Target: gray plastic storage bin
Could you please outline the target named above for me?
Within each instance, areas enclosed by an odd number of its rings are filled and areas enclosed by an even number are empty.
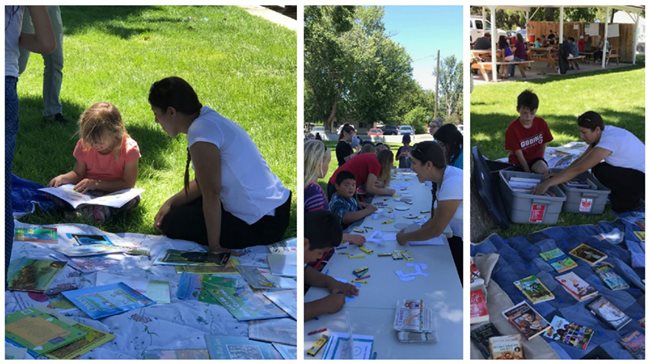
[[[609,195],[611,191],[596,179],[590,172],[586,171],[574,178],[586,179],[589,184],[596,189],[590,189],[570,187],[565,183],[559,184],[567,198],[562,211],[574,213],[593,214],[602,214],[604,210]],[[552,169],[551,172],[558,172],[562,169]],[[585,203],[583,204],[583,198]]]
[[[556,186],[549,188],[549,191],[556,196],[540,195],[535,195],[530,193],[514,191],[507,182],[513,177],[518,177],[534,179],[541,181],[543,176],[538,174],[523,172],[504,170],[500,170],[500,191],[507,211],[512,222],[528,224],[534,223],[547,224],[555,224],[559,217],[566,196],[562,190]]]

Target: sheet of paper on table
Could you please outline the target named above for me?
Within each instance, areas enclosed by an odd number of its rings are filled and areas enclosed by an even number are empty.
[[[374,336],[364,335],[352,334],[352,348],[349,342],[350,334],[339,332],[330,332],[330,337],[324,351],[322,359],[352,359],[357,360],[370,359],[372,355],[374,340]]]

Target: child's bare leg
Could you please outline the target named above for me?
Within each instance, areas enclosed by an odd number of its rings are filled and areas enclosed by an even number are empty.
[[[545,161],[543,160],[538,160],[530,167],[531,171],[538,174],[546,174],[548,171],[548,167]]]

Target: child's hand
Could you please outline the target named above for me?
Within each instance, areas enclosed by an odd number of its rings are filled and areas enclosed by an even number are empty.
[[[358,246],[362,246],[365,242],[366,240],[364,236],[363,235],[351,234],[345,234],[345,240],[346,240],[350,243]]]
[[[154,219],[154,227],[156,230],[160,230],[160,228],[162,221],[171,208],[171,204],[169,200],[167,200],[161,207],[156,215]]]
[[[407,242],[406,238],[405,237],[405,229],[401,229],[396,235],[396,239],[400,246],[401,245],[405,245]]]
[[[358,295],[358,288],[353,285],[346,283],[340,282],[336,280],[333,280],[328,286],[329,291],[334,294],[338,293],[342,293],[346,296],[354,296]]]
[[[371,204],[368,204],[365,208],[365,210],[369,211],[369,213],[372,213],[376,211],[377,209],[377,207]]]
[[[74,186],[74,190],[78,192],[83,193],[87,191],[91,191],[96,189],[99,185],[99,181],[98,180],[85,178],[80,181]]]
[[[321,302],[322,302],[323,313],[329,313],[327,314],[335,313],[341,310],[341,309],[345,303],[345,298],[344,294],[338,293],[333,293],[328,296],[324,297]]]
[[[60,175],[56,177],[55,177],[48,183],[48,187],[58,187],[64,184],[65,184],[69,182],[65,179],[64,175]]]

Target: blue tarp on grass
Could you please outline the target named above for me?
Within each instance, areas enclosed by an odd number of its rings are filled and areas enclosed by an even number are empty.
[[[508,295],[515,304],[527,299],[512,283],[534,273],[555,295],[555,300],[535,304],[534,308],[550,322],[555,315],[594,329],[594,334],[587,349],[583,350],[545,338],[561,358],[579,359],[599,346],[614,358],[627,359],[634,359],[617,340],[635,330],[645,332],[638,320],[645,317],[644,307],[645,303],[644,285],[642,281],[645,277],[644,250],[633,232],[642,229],[634,221],[644,220],[644,213],[637,212],[619,216],[615,222],[601,222],[597,224],[566,227],[553,227],[522,237],[503,238],[494,234],[471,248],[472,257],[478,253],[499,253],[500,257],[492,273],[492,277]],[[606,253],[608,257],[605,261],[613,265],[615,269],[630,285],[630,289],[614,291],[610,290],[587,263],[576,258],[578,266],[571,270],[597,289],[599,293],[631,317],[632,321],[618,331],[612,329],[590,313],[585,306],[590,301],[578,302],[570,296],[554,278],[558,273],[540,257],[538,253],[558,247],[566,254],[582,242]],[[597,238],[600,233],[609,234],[616,229],[623,233],[624,237],[621,242],[615,243]]]

